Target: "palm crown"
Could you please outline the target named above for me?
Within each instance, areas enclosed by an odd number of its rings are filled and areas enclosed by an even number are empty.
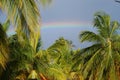
[[[91,42],[93,42],[93,45],[90,46],[81,50],[80,53],[76,54],[77,55],[73,58],[78,61],[76,61],[75,66],[78,66],[79,63],[80,68],[79,68],[81,73],[85,79],[93,80],[115,80],[120,79],[119,76],[120,72],[119,68],[120,64],[120,37],[118,27],[119,29],[119,23],[116,21],[112,21],[111,22],[109,14],[99,12],[95,14],[94,21],[94,26],[97,30],[97,32],[85,31],[84,31],[80,34],[80,38],[82,42],[86,41]]]

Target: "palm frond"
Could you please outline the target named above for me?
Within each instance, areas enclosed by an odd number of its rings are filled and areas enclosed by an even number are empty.
[[[100,33],[101,36],[105,37],[109,37],[110,31],[110,16],[107,14],[102,12],[98,12],[95,14],[94,23],[94,27],[96,27],[97,28],[99,33]]]
[[[83,57],[89,55],[90,55],[96,51],[98,49],[104,47],[103,45],[102,47],[102,45],[98,43],[99,44],[94,44],[86,48],[81,49],[79,53],[78,53],[73,57],[74,58],[72,59],[78,61],[76,60],[80,58],[78,57]]]
[[[5,32],[9,29],[10,25],[10,21],[8,20],[4,23],[3,24],[3,28]]]
[[[51,65],[49,69],[48,68],[48,73],[50,74],[47,74],[49,78],[53,79],[54,80],[66,80],[66,76],[63,72],[62,68],[57,65],[53,64],[55,65]]]
[[[109,27],[110,25],[110,16],[107,14],[103,12],[99,12],[95,13],[94,17],[95,15],[94,22],[94,26],[99,29],[103,27]]]
[[[83,31],[80,35],[81,42],[87,41],[92,42],[101,42],[99,41],[103,42],[104,40],[101,36],[93,32],[89,31]]]
[[[36,71],[34,70],[33,69],[28,77],[28,79],[38,79],[38,75]]]
[[[3,76],[2,74],[2,78],[7,77],[8,77],[8,79],[12,80],[16,78],[16,77],[22,73],[25,73],[23,74],[28,73],[29,73],[32,68],[33,59],[34,53],[35,53],[33,49],[30,45],[29,43],[28,45],[27,41],[25,45],[21,45],[19,41],[18,42],[18,38],[17,35],[14,35],[10,37],[9,40],[9,44],[10,54],[10,58],[7,64],[7,69],[5,70]]]
[[[36,49],[36,53],[39,52],[39,51],[42,47],[42,43],[41,38],[39,38]]]
[[[45,6],[53,1],[51,0],[39,0],[40,3],[44,6]]]
[[[1,6],[3,10],[5,10],[8,16],[7,19],[11,21],[12,22],[12,26],[13,25],[16,27],[18,35],[23,35],[23,32],[28,38],[29,36],[30,42],[32,47],[36,49],[37,43],[40,36],[40,27],[39,29],[40,25],[39,21],[40,19],[40,15],[38,7],[36,3],[36,1],[32,0],[19,0],[21,1],[17,0],[1,0],[0,3],[3,5]]]
[[[98,49],[93,55],[90,59],[85,65],[86,65],[83,72],[83,75],[85,79],[87,78],[88,74],[92,67],[93,69],[94,65],[93,64],[96,59],[97,56],[101,50],[102,49]]]
[[[117,80],[118,78],[116,74],[115,66],[114,61],[114,57],[113,60],[112,59],[111,64],[109,74],[110,77],[108,77],[112,80]]]
[[[116,34],[119,27],[119,23],[116,21],[112,21],[111,24],[110,29],[111,27],[110,32],[110,37],[112,37],[112,35]]]
[[[5,65],[7,62],[9,57],[9,53],[8,44],[6,32],[4,31],[2,25],[0,23],[0,64],[5,70]]]

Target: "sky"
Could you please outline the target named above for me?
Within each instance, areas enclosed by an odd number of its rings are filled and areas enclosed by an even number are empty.
[[[53,3],[49,6],[45,7],[47,8],[42,8],[40,9],[41,13],[41,15],[43,23],[50,22],[64,22],[62,21],[67,22],[75,21],[80,22],[90,22],[90,24],[93,19],[93,16],[95,12],[100,11],[104,11],[112,16],[113,19],[116,19],[120,21],[120,9],[119,11],[120,7],[120,3],[117,3],[113,0],[53,0]]]
[[[71,40],[76,47],[76,48],[80,48],[85,46],[89,43],[84,43],[84,44],[79,42],[79,35],[81,31],[85,30],[89,30],[94,31],[94,29],[92,27],[92,23],[94,16],[95,12],[102,11],[106,12],[107,13],[111,16],[112,20],[116,20],[120,22],[120,3],[118,3],[113,0],[53,0],[53,2],[49,5],[45,7],[40,6],[41,20],[42,25],[41,28],[41,36],[43,44],[43,48],[46,48],[51,45],[54,41],[60,37],[65,37],[65,39]],[[0,14],[0,22],[3,22],[5,18],[4,15],[5,14]]]
[[[83,48],[90,45],[87,43],[80,43],[79,39],[79,35],[81,31],[85,30],[89,30],[94,31],[93,27],[92,29],[92,24],[94,16],[95,13],[99,11],[103,11],[110,15],[112,20],[116,20],[120,22],[120,3],[118,3],[113,0],[53,0],[52,4],[48,6],[45,8],[41,7],[40,9],[41,13],[42,21],[41,35],[43,43],[44,46],[42,47],[46,48],[50,45],[57,39],[62,36],[66,39],[71,40],[76,47],[74,48]]]

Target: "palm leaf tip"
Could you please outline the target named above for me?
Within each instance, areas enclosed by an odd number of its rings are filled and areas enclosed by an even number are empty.
[[[38,75],[36,71],[34,70],[33,69],[28,77],[28,79],[31,79],[29,80],[34,79],[38,79]]]
[[[80,37],[80,41],[83,42],[87,41],[90,42],[99,42],[101,38],[99,35],[94,32],[90,31],[83,31],[82,33],[81,31]]]

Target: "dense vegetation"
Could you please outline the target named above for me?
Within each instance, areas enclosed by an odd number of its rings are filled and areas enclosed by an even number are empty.
[[[72,42],[68,40],[67,40],[62,37],[55,41],[50,47],[45,50],[44,51],[41,47],[40,30],[39,18],[40,20],[40,13],[38,8],[38,4],[41,3],[44,5],[47,3],[47,0],[35,0],[37,1],[31,0],[1,0],[0,3],[0,8],[4,11],[5,11],[7,15],[7,19],[4,23],[0,24],[0,80],[120,80],[120,39],[119,22],[115,21],[111,21],[110,16],[107,14],[103,12],[99,12],[95,13],[94,22],[93,26],[97,29],[96,30],[95,32],[88,31],[84,31],[80,33],[80,38],[81,42],[85,42],[85,41],[94,43],[91,46],[84,48],[80,50],[74,50],[72,47]],[[6,32],[11,25],[15,27],[16,29],[16,34],[10,35],[12,36],[7,36]]]
[[[82,42],[86,41],[91,42],[94,44],[86,48],[82,49],[81,49],[80,53],[76,54],[74,58],[74,59],[76,62],[74,66],[81,66],[80,71],[85,80],[87,79],[92,80],[120,80],[120,52],[119,54],[120,46],[120,40],[119,27],[119,23],[116,21],[111,21],[110,16],[108,14],[99,12],[95,14],[94,22],[94,26],[97,30],[96,34],[95,32],[87,31],[83,31],[80,35],[80,39]]]

